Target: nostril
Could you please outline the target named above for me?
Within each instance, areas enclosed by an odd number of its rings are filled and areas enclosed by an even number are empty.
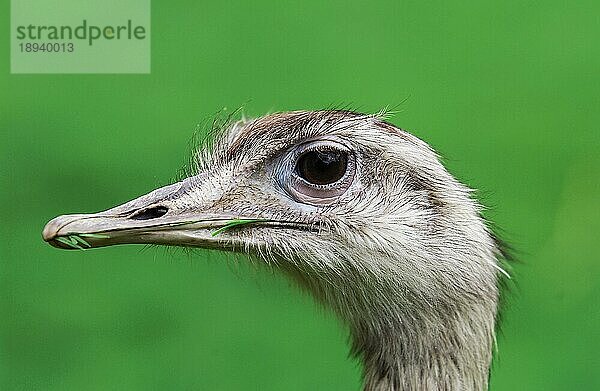
[[[156,206],[144,209],[143,209],[136,212],[130,216],[131,219],[140,220],[146,220],[158,218],[164,216],[168,212],[168,208],[164,206]]]

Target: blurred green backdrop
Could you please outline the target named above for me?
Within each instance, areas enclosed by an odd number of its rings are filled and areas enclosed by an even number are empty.
[[[492,378],[492,390],[534,390],[599,389],[600,264],[597,250],[600,227],[600,135],[600,22],[597,2],[442,2],[430,3],[391,1],[381,4],[336,2],[174,2],[152,1],[152,73],[148,75],[9,75],[8,36],[0,41],[1,216],[0,233],[0,390],[46,390],[259,389],[263,390],[360,389],[360,369],[347,355],[346,332],[279,276],[235,265],[217,253],[203,252],[194,255],[128,246],[84,252],[61,252],[43,243],[39,234],[45,222],[59,213],[104,210],[168,182],[185,160],[186,146],[196,124],[226,106],[231,109],[244,104],[250,116],[272,111],[344,105],[370,112],[403,102],[392,122],[427,140],[445,156],[450,170],[474,188],[490,208],[486,214],[502,227],[524,261],[515,269],[518,283],[505,318]],[[0,9],[1,32],[9,31],[9,3],[3,0]]]

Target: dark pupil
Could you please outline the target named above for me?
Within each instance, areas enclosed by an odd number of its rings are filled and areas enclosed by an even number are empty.
[[[346,153],[339,151],[331,150],[333,151],[310,151],[302,155],[299,159],[297,165],[297,170],[300,177],[313,184],[321,185],[325,185],[333,183],[337,181],[343,177],[346,171],[348,158]]]

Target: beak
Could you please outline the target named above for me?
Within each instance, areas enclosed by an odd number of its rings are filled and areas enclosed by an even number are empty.
[[[186,193],[190,179],[161,188],[124,204],[96,214],[75,214],[59,216],[48,222],[42,232],[43,239],[54,247],[66,249],[83,249],[121,244],[162,244],[182,246],[192,246],[208,248],[233,249],[238,244],[232,239],[225,240],[219,234],[232,227],[240,225],[268,221],[254,218],[197,211],[183,210],[178,206],[177,199]]]

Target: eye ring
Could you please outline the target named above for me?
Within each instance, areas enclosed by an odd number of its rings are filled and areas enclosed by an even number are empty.
[[[332,204],[347,191],[354,179],[356,171],[356,160],[354,152],[345,145],[337,141],[329,140],[320,140],[305,143],[299,146],[292,155],[293,170],[287,186],[289,193],[299,202],[318,206]]]

